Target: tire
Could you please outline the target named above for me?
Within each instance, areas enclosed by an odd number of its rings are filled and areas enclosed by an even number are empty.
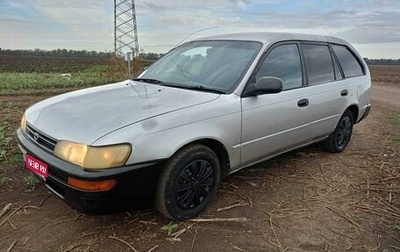
[[[349,142],[351,138],[354,122],[352,113],[348,110],[346,110],[340,119],[333,133],[330,134],[328,138],[324,140],[323,145],[325,150],[326,150],[333,153],[339,153],[343,151],[345,149]]]
[[[200,144],[194,144],[183,149],[173,156],[167,163],[161,174],[155,196],[155,208],[167,218],[178,220],[185,220],[199,215],[205,209],[207,205],[214,196],[217,190],[220,179],[220,165],[217,155],[209,148]]]

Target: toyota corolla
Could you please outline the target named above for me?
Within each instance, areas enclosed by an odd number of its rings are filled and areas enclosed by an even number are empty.
[[[168,218],[182,220],[199,215],[214,196],[221,180],[229,174],[288,151],[318,142],[329,152],[342,152],[351,139],[353,126],[367,116],[370,109],[369,94],[371,83],[369,70],[362,58],[348,42],[338,38],[314,35],[271,33],[240,33],[201,38],[186,43],[172,50],[135,79],[63,94],[37,103],[27,109],[17,132],[20,148],[24,155],[26,167],[41,179],[46,187],[75,208],[88,212],[109,212],[125,205],[140,205],[143,199],[151,200],[156,208]]]

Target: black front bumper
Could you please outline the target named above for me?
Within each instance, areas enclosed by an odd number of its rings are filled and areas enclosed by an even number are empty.
[[[74,208],[83,212],[90,213],[105,213],[144,208],[151,206],[153,197],[161,170],[163,165],[163,161],[154,162],[124,166],[125,167],[92,171],[85,171],[80,167],[67,162],[56,157],[51,153],[39,147],[29,139],[18,129],[17,134],[20,150],[29,154],[42,161],[48,165],[48,176],[46,179],[40,178],[46,187]],[[115,179],[116,183],[110,190],[99,192],[90,192],[81,190],[73,187],[67,184],[68,177],[89,181],[95,181],[111,179]]]

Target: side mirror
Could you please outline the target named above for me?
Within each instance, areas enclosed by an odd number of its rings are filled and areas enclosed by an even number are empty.
[[[265,77],[261,77],[255,84],[255,93],[258,94],[278,93],[282,91],[283,87],[283,82],[280,78],[267,76]]]
[[[277,77],[266,76],[259,78],[255,83],[248,85],[246,90],[244,94],[245,97],[250,96],[265,94],[267,94],[278,93],[282,91],[283,87],[283,81],[279,78]]]

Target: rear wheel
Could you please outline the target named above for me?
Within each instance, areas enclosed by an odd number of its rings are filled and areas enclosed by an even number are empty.
[[[336,127],[334,132],[323,142],[324,148],[328,151],[333,153],[337,153],[341,152],[345,149],[349,142],[351,138],[354,123],[353,118],[351,111],[347,110],[345,112],[340,119],[338,124]]]
[[[218,158],[211,149],[203,145],[195,144],[185,148],[173,156],[169,161],[161,174],[155,197],[155,207],[165,216],[172,219],[183,220],[194,217],[200,214],[206,207],[215,194],[220,180],[220,167]]]

